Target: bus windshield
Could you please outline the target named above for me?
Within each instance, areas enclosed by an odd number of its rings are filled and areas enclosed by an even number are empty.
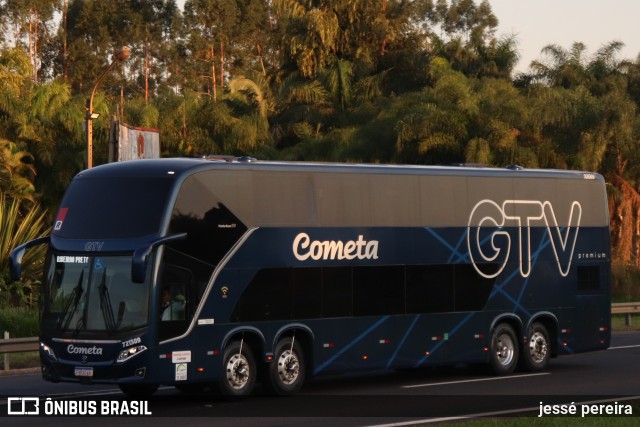
[[[115,177],[105,178],[88,177],[73,180],[62,202],[53,234],[59,237],[71,239],[134,238],[159,232],[167,201],[171,194],[170,189],[173,183],[171,178],[158,179],[138,177]]]
[[[49,264],[50,266],[42,289],[43,299],[42,327],[47,331],[73,335],[103,333],[110,335],[142,327],[148,324],[149,315],[150,279],[142,283],[131,282],[131,256],[110,256],[90,257],[82,255],[53,254]]]

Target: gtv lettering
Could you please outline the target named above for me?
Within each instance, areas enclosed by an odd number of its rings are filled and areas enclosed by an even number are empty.
[[[572,202],[567,220],[564,226],[559,225],[552,205],[549,201],[507,200],[500,205],[493,201],[485,199],[477,203],[470,213],[467,234],[467,245],[472,264],[480,275],[487,278],[496,278],[505,267],[512,250],[511,234],[504,227],[513,227],[517,229],[519,266],[521,276],[526,278],[530,275],[532,259],[531,242],[531,228],[536,225],[546,227],[559,272],[564,278],[568,275],[578,235],[582,211],[580,203],[576,201]],[[481,268],[482,263],[491,263],[498,266],[497,272],[489,272]]]
[[[363,235],[359,235],[357,241],[326,241],[312,240],[308,234],[304,233],[299,233],[295,238],[293,242],[292,248],[294,256],[300,261],[304,261],[310,258],[313,260],[335,260],[372,259],[378,259],[378,241],[374,240],[369,241],[365,241]]]

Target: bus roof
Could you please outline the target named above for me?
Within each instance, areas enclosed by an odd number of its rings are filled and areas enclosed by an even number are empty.
[[[515,165],[504,168],[486,167],[475,165],[468,166],[463,164],[446,166],[418,165],[335,163],[311,162],[259,161],[252,159],[231,160],[226,157],[202,158],[172,158],[136,160],[106,164],[80,172],[78,176],[99,176],[103,177],[114,176],[143,176],[147,177],[162,176],[172,173],[178,176],[182,174],[190,174],[198,171],[215,169],[226,170],[243,170],[266,171],[377,174],[411,175],[501,177],[506,177],[570,179],[594,179],[603,181],[602,177],[596,173],[582,171],[549,169],[530,169]]]
[[[581,205],[581,226],[608,226],[609,218],[604,181],[601,175],[587,172],[514,168],[503,168],[316,163],[213,160],[190,158],[127,161],[99,166],[79,173],[71,184],[65,208],[77,215],[93,206],[98,212],[73,221],[87,221],[85,235],[102,227],[109,236],[116,232],[110,229],[121,229],[120,234],[129,234],[136,230],[143,230],[147,233],[165,233],[173,209],[180,209],[180,215],[202,215],[222,205],[247,227],[466,227],[470,225],[470,215],[478,205],[488,201],[504,211],[506,202],[510,206],[520,206],[511,215],[526,217],[539,216],[544,203],[552,206],[559,222],[571,218],[574,202]],[[128,213],[120,219],[111,206],[126,206]],[[62,230],[66,238],[81,238],[74,232]],[[122,225],[124,221],[131,225],[128,230]],[[148,222],[161,225],[146,226]],[[106,209],[110,214],[99,214]]]

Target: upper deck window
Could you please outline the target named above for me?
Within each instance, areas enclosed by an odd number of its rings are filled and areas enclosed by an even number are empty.
[[[163,216],[167,209],[167,202],[170,195],[173,178],[114,177],[102,178],[82,178],[73,180],[65,195],[55,224],[53,233],[63,238],[88,239],[134,238],[159,232]]]
[[[187,178],[180,189],[172,213],[169,229],[170,234],[187,232],[187,239],[172,243],[168,246],[211,265],[216,265],[248,228],[235,216],[212,190],[210,182],[202,178],[207,178],[207,174],[197,174]]]

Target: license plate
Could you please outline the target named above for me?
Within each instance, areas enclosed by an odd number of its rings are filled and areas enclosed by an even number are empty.
[[[93,375],[93,367],[75,367],[74,374],[77,377],[92,377]]]

